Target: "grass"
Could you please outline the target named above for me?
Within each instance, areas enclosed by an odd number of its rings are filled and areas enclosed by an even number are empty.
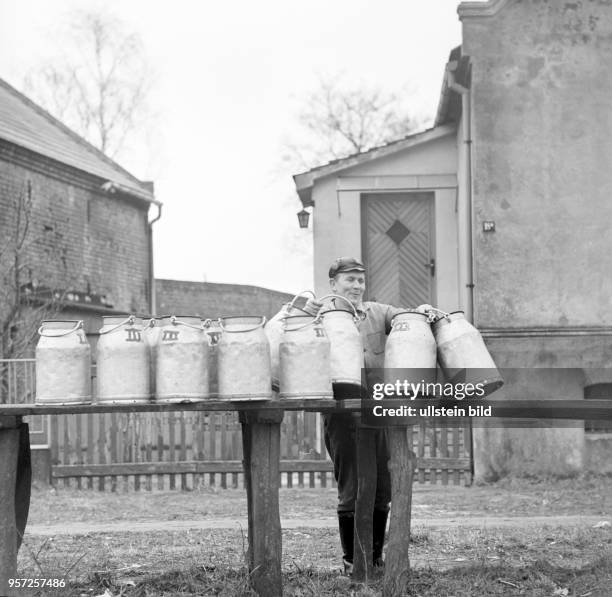
[[[430,486],[415,486],[415,523],[410,552],[412,575],[408,597],[478,597],[482,596],[605,597],[612,595],[612,528],[603,528],[524,525],[501,529],[451,528],[441,529],[418,526],[419,517],[539,515],[592,514],[611,519],[611,478],[588,476],[579,479],[553,480],[521,479],[473,488]],[[54,522],[124,520],[127,528],[124,532],[45,537],[27,534],[19,556],[19,572],[22,577],[67,577],[70,585],[60,591],[29,594],[76,597],[104,595],[140,597],[214,595],[238,597],[252,595],[246,565],[246,531],[240,529],[216,530],[129,532],[129,521],[155,519],[167,520],[241,516],[247,511],[242,490],[205,490],[193,492],[130,493],[114,495],[87,491],[39,490],[33,495],[31,524],[49,524]],[[381,578],[377,578],[367,588],[339,575],[340,546],[335,528],[299,528],[283,530],[283,574],[284,594],[291,597],[339,596],[374,597],[381,596]],[[335,490],[281,490],[282,515],[307,519],[317,516],[334,517]]]

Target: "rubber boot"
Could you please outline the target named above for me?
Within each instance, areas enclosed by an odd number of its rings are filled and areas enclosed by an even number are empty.
[[[388,515],[388,511],[379,510],[375,509],[373,513],[373,566],[379,568],[384,567],[383,550]]]
[[[353,548],[354,542],[354,512],[339,512],[338,516],[340,537],[343,554],[344,575],[351,575],[353,568],[353,556],[354,552]]]

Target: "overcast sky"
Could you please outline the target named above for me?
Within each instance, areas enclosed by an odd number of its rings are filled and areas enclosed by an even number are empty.
[[[142,36],[147,54],[156,71],[156,86],[152,102],[158,117],[144,151],[124,165],[138,177],[154,179],[157,198],[164,203],[162,218],[155,225],[155,277],[202,281],[252,284],[290,292],[312,288],[312,267],[307,254],[290,249],[295,234],[310,234],[299,230],[295,213],[301,208],[291,178],[292,171],[282,171],[283,140],[296,137],[295,117],[302,98],[315,88],[320,77],[341,72],[347,82],[362,83],[405,94],[416,115],[432,119],[437,105],[444,67],[451,49],[460,43],[461,29],[456,12],[457,0],[312,0],[298,3],[285,0],[236,1],[179,0],[172,3],[150,0],[107,0],[103,5]],[[83,0],[0,0],[0,76],[20,89],[25,72],[49,54],[55,32],[71,8],[97,4]]]

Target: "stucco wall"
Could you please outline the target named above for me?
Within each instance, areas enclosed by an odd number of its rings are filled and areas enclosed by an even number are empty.
[[[612,4],[608,2],[580,1],[510,0],[492,17],[463,19],[463,54],[471,57],[472,65],[474,206],[475,218],[475,320],[481,327],[532,326],[612,325],[612,277],[610,273],[612,238],[609,229],[612,218],[612,169],[609,164],[612,153],[612,112],[609,101],[612,96]],[[482,233],[482,221],[496,221],[496,233]]]
[[[347,169],[316,182],[313,189],[314,211],[314,249],[315,291],[319,295],[329,292],[328,268],[331,262],[339,256],[362,256],[361,223],[361,210],[360,199],[363,193],[424,191],[421,185],[431,181],[432,187],[427,189],[435,192],[435,238],[437,303],[442,308],[453,310],[461,306],[461,298],[458,287],[457,267],[456,178],[456,137],[452,130],[448,135],[355,167]],[[436,175],[452,181],[452,187],[436,188]]]
[[[570,367],[609,367],[612,344],[612,278],[610,271],[612,204],[612,171],[607,163],[612,152],[610,96],[612,88],[609,66],[612,55],[612,3],[599,1],[494,0],[482,8],[499,8],[491,17],[463,16],[463,54],[470,57],[472,68],[472,156],[474,223],[474,321],[480,329],[488,328],[487,343],[498,364],[503,367],[524,367],[497,397],[524,398],[582,398],[585,379],[578,373],[567,377]],[[583,471],[585,448],[582,421],[570,429],[555,428],[548,430],[518,429],[508,421],[507,428],[474,429],[476,478],[493,478],[506,474],[569,474]],[[484,233],[483,221],[495,221],[496,232]]]

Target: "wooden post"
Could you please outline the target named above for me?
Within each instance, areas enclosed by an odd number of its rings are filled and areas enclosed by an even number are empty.
[[[0,418],[0,595],[9,595],[13,593],[9,589],[9,578],[16,578],[17,554],[17,536],[15,520],[15,491],[17,472],[17,465],[19,450],[19,423],[17,417],[5,416]]]
[[[262,597],[282,597],[281,565],[282,545],[279,504],[280,458],[280,427],[283,417],[283,411],[249,412],[239,414],[242,427],[245,482],[247,493],[248,517],[249,570],[251,577],[251,584],[256,593]]]
[[[19,427],[19,449],[16,475],[15,498],[15,518],[17,534],[17,551],[20,548],[25,530],[29,511],[31,492],[32,470],[29,431],[29,425],[23,422]]]
[[[358,478],[357,496],[355,510],[354,557],[353,579],[359,582],[368,582],[372,577],[373,530],[373,516],[377,479],[376,449],[375,438],[376,428],[361,427],[357,425],[356,455]]]
[[[383,584],[383,597],[398,597],[407,593],[410,574],[409,552],[413,475],[416,463],[416,458],[413,452],[408,448],[406,426],[394,426],[388,428],[388,435],[390,450],[390,459],[389,464],[392,486],[392,505],[390,517],[390,526]]]

